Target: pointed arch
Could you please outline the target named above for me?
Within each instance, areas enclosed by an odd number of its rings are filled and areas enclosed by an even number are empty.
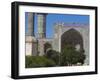
[[[80,45],[80,50],[83,50],[83,38],[79,31],[75,30],[77,29],[72,28],[62,34],[61,39],[61,51],[66,45],[70,45],[75,47],[76,45]]]

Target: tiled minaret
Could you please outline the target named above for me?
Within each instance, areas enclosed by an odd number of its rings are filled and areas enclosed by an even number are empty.
[[[39,38],[45,38],[46,36],[46,14],[37,14],[37,19],[38,31],[38,35],[37,33],[38,37]]]
[[[26,48],[25,46],[26,51],[26,55],[36,55],[37,53],[36,45],[37,47],[36,42],[36,40],[34,36],[34,14],[30,12],[28,12],[27,15],[27,25],[26,23],[27,27],[26,35],[25,39],[26,37],[25,43],[26,41]]]
[[[34,20],[33,16],[34,17],[33,13],[29,12],[27,14],[27,23],[28,21],[27,28],[28,26],[26,33],[27,36],[33,36],[34,34],[34,25],[33,24]]]
[[[38,13],[37,16],[37,24],[38,30],[37,34],[38,40],[38,53],[40,56],[44,54],[44,46],[46,35],[46,14]]]

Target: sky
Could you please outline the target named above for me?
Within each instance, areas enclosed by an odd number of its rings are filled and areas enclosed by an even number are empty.
[[[54,34],[54,23],[58,22],[71,23],[78,23],[89,24],[89,15],[80,15],[76,14],[78,15],[70,14],[48,14],[46,17],[46,38],[52,38]],[[36,36],[37,30],[37,17],[35,14],[34,20],[33,24],[34,22],[34,32]],[[27,24],[28,24],[27,20],[28,16],[27,18],[27,13],[25,13],[25,28],[27,33]]]

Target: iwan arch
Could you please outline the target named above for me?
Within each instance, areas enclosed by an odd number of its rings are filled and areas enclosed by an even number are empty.
[[[80,49],[84,50],[84,55],[85,53],[86,57],[85,63],[86,65],[89,64],[89,26],[88,24],[72,23],[66,23],[60,22],[60,23],[58,22],[54,24],[54,35],[52,39],[47,39],[46,36],[46,18],[47,14],[37,13],[39,14],[28,13],[28,30],[27,28],[28,32],[26,34],[26,55],[34,55],[32,56],[38,55],[43,56],[41,55],[45,54],[44,49],[44,44],[48,42],[49,43],[52,45],[53,50],[55,50],[61,52],[62,46],[64,42],[66,43],[70,43],[74,45],[78,51],[79,48]],[[37,16],[37,25],[38,27],[37,38],[35,37],[34,32],[34,16]]]

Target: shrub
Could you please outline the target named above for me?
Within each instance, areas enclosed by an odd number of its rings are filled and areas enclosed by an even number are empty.
[[[25,61],[26,68],[30,68],[39,67],[50,67],[55,66],[55,62],[50,59],[45,58],[47,57],[41,56],[26,56],[26,60],[25,58],[26,63]]]

